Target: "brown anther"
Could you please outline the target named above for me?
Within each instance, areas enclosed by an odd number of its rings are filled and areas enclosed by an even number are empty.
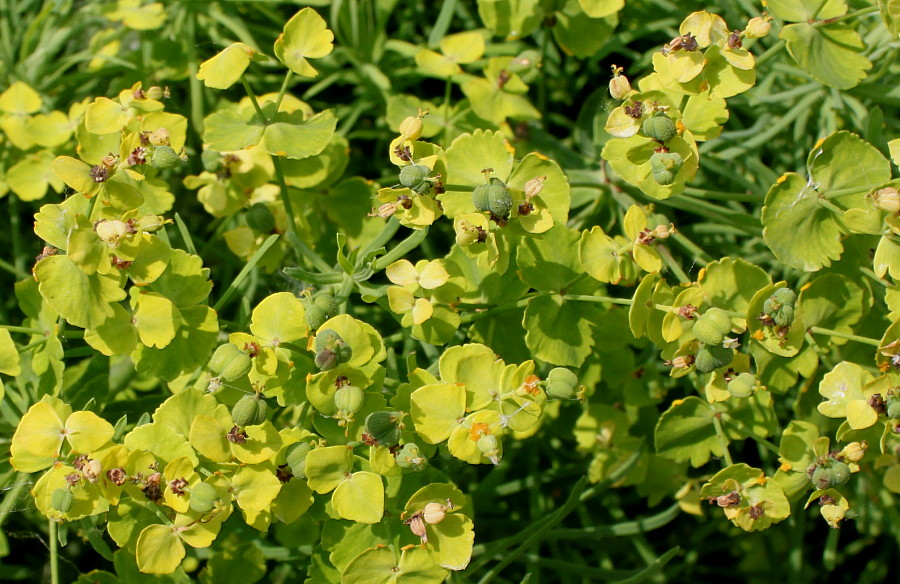
[[[87,454],[79,454],[73,462],[73,467],[77,470],[83,472],[85,466],[89,460]]]
[[[407,146],[403,146],[397,145],[394,150],[394,155],[398,158],[403,161],[408,162],[412,161],[412,156],[410,148]]]
[[[742,47],[742,42],[741,37],[742,35],[740,30],[735,29],[729,36],[727,42],[729,49],[737,49]]]
[[[638,234],[637,238],[636,243],[644,245],[650,245],[654,242],[656,238],[653,232],[649,228],[645,228]]]
[[[769,326],[770,327],[775,325],[774,319],[769,315],[765,313],[760,313],[760,316],[756,318],[765,326]]]
[[[144,147],[138,147],[131,151],[131,152],[126,160],[126,164],[129,166],[135,166],[142,165],[146,163],[146,151]]]
[[[185,491],[184,489],[188,486],[188,482],[184,477],[171,480],[169,484],[171,490],[175,495],[182,496],[184,495]]]
[[[880,415],[886,413],[885,402],[881,394],[877,393],[871,396],[867,401],[868,405],[873,409]]]
[[[519,206],[517,211],[519,216],[526,216],[530,214],[534,210],[534,206],[530,202],[526,202]]]
[[[120,486],[124,484],[126,480],[126,474],[123,468],[114,468],[107,471],[106,475],[109,480],[115,485]]]
[[[690,303],[686,305],[678,308],[677,314],[681,317],[690,320],[694,320],[695,316],[698,309]]]
[[[282,464],[277,467],[276,473],[276,477],[281,483],[285,483],[289,482],[294,475],[292,473],[289,466],[286,464]]]
[[[749,514],[751,519],[755,520],[760,518],[765,515],[765,511],[762,503],[749,507]]]
[[[246,433],[241,430],[239,426],[235,425],[231,429],[226,436],[226,439],[231,442],[237,444],[241,444],[245,443],[248,437]]]
[[[107,181],[109,176],[109,169],[103,166],[99,165],[95,165],[90,169],[89,174],[92,179],[95,183],[102,183]]]
[[[720,507],[725,508],[733,507],[739,504],[740,500],[740,494],[736,491],[731,491],[731,492],[714,498],[715,503]]]
[[[635,119],[640,119],[643,115],[643,102],[639,101],[635,101],[632,105],[626,105],[624,108],[626,115]]]
[[[511,74],[505,69],[500,71],[497,80],[497,87],[502,90],[505,86],[507,82],[511,79]]]

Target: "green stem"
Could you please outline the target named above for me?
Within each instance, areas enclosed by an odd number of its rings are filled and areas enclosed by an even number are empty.
[[[881,344],[880,340],[860,336],[856,335],[813,326],[814,327],[809,327],[808,332],[814,334],[818,334],[840,338],[849,340],[877,347]]]
[[[288,88],[293,76],[293,70],[288,69],[287,73],[277,96],[274,110],[277,114],[283,99],[287,92]]]
[[[769,441],[757,434],[738,419],[733,417],[726,413],[721,413],[720,416],[722,420],[734,426],[740,431],[744,433],[763,447],[773,452],[776,456],[780,456],[779,448]],[[714,417],[714,421],[718,418]]]
[[[244,76],[241,77],[241,82],[256,112],[259,119],[262,124],[269,124],[256,98],[255,94]]]
[[[713,422],[715,429],[723,454],[724,459],[726,466],[732,466],[733,462],[728,447],[728,441],[724,433],[719,415],[713,415]]]
[[[683,270],[676,260],[674,258],[668,248],[664,246],[657,246],[657,251],[665,263],[669,270],[673,272],[680,282],[684,284],[690,284],[692,281]]]
[[[691,240],[681,233],[677,232],[672,235],[672,240],[694,256],[694,260],[700,262],[704,265],[713,261],[713,258],[709,256],[706,252]]]
[[[185,44],[188,52],[189,86],[189,90],[191,114],[191,122],[198,136],[202,136],[204,129],[204,114],[203,91],[201,82],[196,76],[198,69],[197,63],[199,62],[196,52],[196,35],[197,13],[191,9],[186,25],[188,38]]]
[[[880,10],[878,6],[870,6],[872,7],[863,8],[837,17],[816,22],[811,25],[813,28],[817,28],[826,25],[870,14],[876,13]],[[823,0],[823,7],[826,2]]]
[[[744,202],[762,203],[763,197],[755,194],[737,193],[714,191],[692,187],[686,187],[682,193],[692,196],[698,196],[710,199],[725,200]]]
[[[58,550],[58,524],[53,519],[48,520],[49,530],[50,563],[51,579],[51,584],[59,584]]]
[[[299,236],[294,213],[288,190],[280,157],[276,156],[272,156],[273,165],[276,175],[276,179],[280,188],[280,197],[285,208],[285,212],[287,216],[287,238],[297,254],[299,258],[303,258],[307,260],[317,269],[324,274],[333,271],[333,267],[328,264],[316,251],[305,243]]]

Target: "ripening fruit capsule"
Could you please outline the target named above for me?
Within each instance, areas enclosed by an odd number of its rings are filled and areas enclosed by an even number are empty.
[[[811,482],[815,488],[821,490],[844,484],[848,482],[852,473],[848,465],[842,462],[831,459],[824,465],[816,467],[811,477]]]
[[[407,140],[413,141],[419,139],[422,135],[424,124],[420,116],[409,116],[401,122],[399,129],[401,135]]]
[[[756,379],[752,374],[744,372],[730,380],[727,385],[727,392],[733,397],[741,399],[751,396],[754,392],[756,388]]]
[[[771,29],[771,19],[768,17],[753,17],[748,23],[744,32],[744,36],[749,39],[755,39],[762,38],[768,35]]]
[[[111,246],[118,246],[120,239],[132,231],[129,227],[127,223],[117,220],[102,220],[95,225],[95,230],[101,240]]]
[[[320,370],[330,370],[342,363],[348,362],[352,355],[352,350],[350,346],[346,344],[337,332],[331,329],[326,329],[318,332],[315,341],[316,354],[315,363]]]
[[[796,301],[796,294],[788,288],[778,288],[765,302],[763,308],[764,312],[771,317],[778,326],[790,326],[793,321],[795,312],[794,305]]]
[[[246,426],[258,425],[265,421],[267,412],[267,404],[265,400],[256,395],[245,395],[236,403],[232,410],[232,419],[235,425],[242,428]]]
[[[401,414],[398,412],[376,411],[367,416],[365,422],[365,431],[380,444],[389,448],[395,446],[399,443],[401,432],[400,424]]]
[[[427,462],[426,458],[422,454],[417,444],[410,442],[403,445],[402,449],[396,455],[396,463],[402,468],[406,468],[418,471],[423,469]]]
[[[426,504],[422,512],[422,516],[425,523],[434,525],[442,521],[446,515],[447,505],[440,503],[433,502]]]
[[[211,511],[215,505],[218,495],[214,487],[208,483],[202,482],[191,488],[189,503],[190,508],[196,512],[201,513],[205,513]]]
[[[328,315],[319,307],[312,303],[308,303],[305,308],[305,320],[308,327],[313,330],[318,330],[328,319]]]
[[[494,216],[504,219],[508,218],[513,204],[511,194],[503,181],[493,176],[488,184],[483,184],[476,187],[473,192],[472,198],[473,204],[478,212],[489,212]]]
[[[576,374],[566,368],[558,367],[553,369],[549,372],[548,377],[542,384],[548,397],[558,399],[569,400],[577,398],[577,390],[578,380]]]
[[[456,231],[456,235],[455,239],[456,243],[462,247],[466,247],[477,242],[479,238],[479,231],[477,227],[468,220],[463,219],[459,221],[455,227]]]
[[[900,193],[896,188],[890,187],[886,187],[876,191],[871,195],[875,203],[876,207],[889,213],[894,214],[900,213]]]
[[[721,345],[703,345],[696,354],[694,363],[696,370],[702,373],[708,373],[725,366],[731,363],[734,355],[734,351]]]
[[[56,488],[51,495],[51,506],[56,510],[66,514],[71,508],[74,501],[74,494],[69,489],[61,488]]]
[[[428,166],[415,164],[402,167],[399,174],[400,185],[409,188],[418,193],[426,189],[430,184],[428,178],[432,170]]]
[[[707,345],[717,345],[721,344],[724,338],[731,330],[731,320],[727,313],[723,310],[718,308],[710,308],[696,320],[693,327],[693,331],[698,340]]]
[[[158,169],[171,169],[180,166],[184,161],[172,147],[168,146],[157,146],[154,150],[150,162],[151,166]]]
[[[674,121],[662,112],[657,112],[642,122],[642,130],[646,136],[660,142],[665,142],[674,137],[677,133],[677,129]]]
[[[625,75],[617,74],[609,81],[609,91],[614,100],[624,100],[631,92],[632,88],[628,79]]]
[[[234,381],[249,373],[252,366],[252,361],[250,357],[231,343],[226,343],[217,348],[212,357],[209,363],[209,367],[210,371],[219,376],[228,382]]]
[[[896,419],[900,418],[900,399],[893,397],[887,401],[886,408],[885,412],[888,418],[892,419]]]
[[[336,299],[331,294],[321,293],[314,298],[313,301],[314,305],[321,309],[329,318],[337,313],[338,309],[338,305]]]
[[[246,214],[245,218],[248,226],[257,231],[265,233],[271,233],[275,227],[275,219],[273,214],[265,204],[261,203],[256,203],[250,207]]]
[[[336,392],[334,398],[335,405],[338,410],[346,414],[352,414],[358,411],[361,407],[364,400],[364,392],[360,387],[350,385],[340,387]]]
[[[654,180],[659,184],[666,187],[675,181],[677,174],[683,165],[683,160],[680,154],[676,152],[655,152],[650,159],[651,169]]]
[[[484,434],[477,440],[476,445],[483,455],[496,465],[500,463],[500,443],[497,437],[492,434]]]

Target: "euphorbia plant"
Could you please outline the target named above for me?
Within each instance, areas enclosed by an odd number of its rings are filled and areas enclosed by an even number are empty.
[[[790,56],[815,79],[845,90],[864,77],[868,61],[853,48],[860,38],[843,23],[872,11],[769,1],[772,16],[750,15],[735,30],[706,10],[687,15],[673,37],[658,39],[647,60],[653,72],[629,79],[614,65],[609,107],[595,111],[589,143],[578,156],[553,141],[519,135],[543,112],[529,101],[531,83],[545,96],[554,50],[585,57],[600,49],[590,30],[614,27],[623,3],[570,2],[527,11],[513,2],[479,2],[485,30],[446,34],[451,12],[441,11],[430,48],[390,44],[408,63],[404,75],[444,79],[444,96],[390,96],[379,149],[370,154],[381,181],[345,176],[358,137],[341,129],[362,113],[314,107],[290,93],[295,84],[333,70],[342,9],[331,24],[310,7],[289,17],[269,51],[235,41],[201,64],[192,79],[213,90],[244,89],[240,103],[223,99],[200,121],[202,143],[191,143],[187,117],[171,112],[164,90],[137,83],[109,98],[98,96],[72,112],[77,149],[46,162],[49,186],[62,181],[72,196],[39,208],[33,230],[46,246],[15,292],[26,321],[2,329],[0,371],[17,379],[9,389],[20,411],[10,445],[12,469],[35,474],[32,496],[56,543],[71,529],[84,534],[117,572],[85,576],[125,582],[136,571],[182,582],[205,559],[201,581],[217,581],[246,558],[251,580],[263,578],[265,557],[276,558],[311,582],[488,581],[520,559],[533,574],[541,564],[540,545],[587,537],[595,526],[555,527],[579,508],[607,514],[611,533],[637,533],[618,497],[650,507],[672,498],[672,507],[642,520],[649,530],[712,505],[742,531],[778,530],[816,502],[829,529],[842,526],[876,489],[887,500],[898,490],[897,419],[900,415],[900,331],[887,320],[896,314],[896,186],[887,152],[897,164],[898,143],[837,128],[804,145],[807,168],[772,177],[764,198],[700,187],[738,163],[714,150],[757,86],[757,66],[780,50],[753,55],[775,17]],[[94,369],[130,376],[122,385],[74,405],[66,400]],[[200,231],[180,214],[182,198],[194,190],[222,249],[202,245]],[[0,96],[0,108],[27,127],[36,109],[4,106],[27,91],[17,84]],[[272,93],[259,92],[256,66],[283,74]],[[117,405],[149,391],[154,399],[125,416]],[[539,486],[573,476],[566,489],[541,496]],[[539,27],[540,51],[515,40]],[[645,569],[658,570],[678,552],[673,548]],[[555,559],[587,578],[586,565]],[[31,147],[20,133],[10,135],[17,149]],[[529,472],[507,482],[505,476],[528,464]],[[847,66],[827,62],[849,51]],[[529,487],[531,503],[514,500]],[[863,528],[888,529],[887,520]]]

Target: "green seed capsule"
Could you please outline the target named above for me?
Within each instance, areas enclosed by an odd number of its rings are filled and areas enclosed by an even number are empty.
[[[401,122],[399,129],[401,135],[408,140],[418,140],[421,136],[424,128],[424,124],[420,116],[409,116]]]
[[[788,288],[778,288],[765,302],[763,308],[764,312],[772,318],[776,325],[781,326],[790,326],[794,320],[795,310],[796,294]]]
[[[707,373],[728,365],[733,360],[734,352],[732,349],[723,347],[722,345],[703,345],[697,353],[695,357],[695,367],[698,372]]]
[[[158,169],[170,169],[175,168],[183,164],[184,160],[180,157],[176,151],[169,146],[157,146],[154,150],[150,162],[151,166]]]
[[[343,386],[336,391],[334,398],[335,405],[338,410],[346,414],[352,414],[359,411],[363,403],[365,395],[363,390],[356,386],[348,385],[350,386]]]
[[[220,376],[226,381],[231,382],[241,378],[249,372],[252,366],[252,361],[250,357],[231,343],[227,343],[218,347],[210,360],[208,367],[213,374]]]
[[[458,245],[462,247],[466,247],[479,241],[480,233],[478,227],[469,221],[462,218],[455,226],[455,231],[456,233],[455,240]]]
[[[659,142],[665,142],[677,135],[677,129],[674,121],[662,112],[658,112],[642,122],[642,130],[645,135]]]
[[[810,480],[815,488],[821,490],[831,488],[835,483],[834,471],[828,467],[822,466],[816,468],[812,475]]]
[[[697,320],[694,324],[693,331],[698,340],[707,345],[720,345],[724,339],[725,335],[731,332],[731,321],[729,316],[724,310],[716,308],[710,308],[701,316]]]
[[[756,379],[751,373],[742,373],[727,383],[727,390],[731,396],[740,399],[746,398],[753,394],[756,388]]]
[[[822,466],[817,466],[811,477],[811,481],[814,487],[821,490],[844,484],[848,482],[852,474],[849,466],[841,461],[831,459]]]
[[[191,488],[189,503],[190,508],[196,512],[201,513],[207,513],[213,509],[218,498],[218,494],[213,486],[207,483],[202,482]]]
[[[490,212],[493,216],[504,219],[508,218],[512,207],[512,197],[508,189],[500,179],[496,178],[491,178],[489,184],[480,185],[474,189],[472,197],[473,204],[479,212]]]
[[[660,185],[667,186],[675,182],[677,174],[683,165],[683,160],[680,154],[676,152],[656,152],[650,157],[651,170],[655,181]]]
[[[577,398],[577,390],[578,380],[576,375],[571,371],[562,367],[557,367],[550,371],[547,378],[542,384],[548,397],[555,399],[571,400]]]
[[[423,469],[427,465],[427,460],[422,454],[417,444],[411,442],[403,445],[401,449],[396,455],[396,461],[399,467],[418,471]]]
[[[338,310],[338,303],[332,295],[323,293],[316,296],[313,300],[314,305],[321,309],[329,318],[335,315]]]
[[[53,491],[51,498],[51,506],[56,510],[66,514],[71,508],[74,501],[74,494],[68,489],[58,488]]]
[[[846,464],[840,461],[835,461],[831,463],[834,474],[835,485],[842,485],[848,482],[852,474],[850,467]]]
[[[221,377],[228,382],[232,382],[248,374],[252,366],[252,360],[250,356],[240,351],[240,354],[236,356],[225,365],[221,372]]]
[[[265,204],[257,203],[250,207],[246,214],[245,218],[249,227],[257,231],[265,233],[271,233],[275,227],[275,219],[273,214]]]
[[[380,444],[390,448],[397,445],[399,442],[401,434],[400,422],[401,416],[399,412],[376,411],[368,415],[365,421],[365,431]]]
[[[352,350],[350,346],[345,343],[338,333],[330,329],[326,329],[321,331],[317,334],[315,342],[316,352],[315,363],[320,370],[328,370],[332,369],[340,364],[348,362],[352,356]]]
[[[318,330],[328,319],[328,315],[319,307],[312,303],[308,303],[305,308],[305,320],[308,327],[313,330]]]
[[[893,398],[895,399],[889,399],[886,405],[886,414],[888,418],[895,419],[900,418],[900,399]]]
[[[221,373],[222,370],[228,362],[243,352],[231,343],[226,343],[219,346],[213,354],[209,362],[208,367],[211,372],[217,375]]]
[[[401,168],[399,175],[400,184],[405,187],[409,188],[418,193],[426,190],[430,185],[429,177],[431,170],[428,166],[422,165],[409,165]]]
[[[232,410],[232,419],[235,425],[242,427],[256,425],[265,421],[267,412],[267,404],[265,400],[255,395],[244,395],[235,405]]]

